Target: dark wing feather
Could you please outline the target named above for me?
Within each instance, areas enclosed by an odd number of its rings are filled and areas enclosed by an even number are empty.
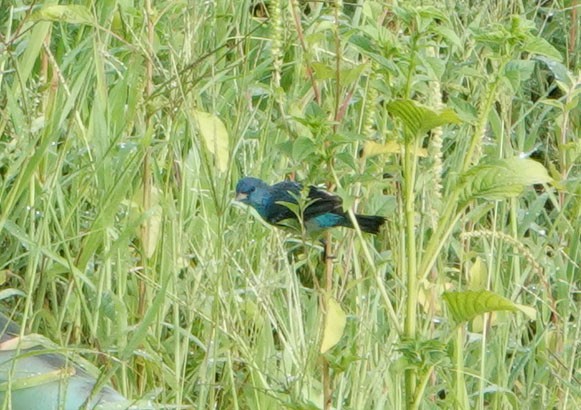
[[[296,204],[297,202],[296,198],[301,196],[302,185],[296,182],[290,181],[283,181],[270,187],[270,194],[269,205],[267,206],[268,212],[266,218],[269,223],[276,224],[281,221],[289,219],[297,219],[295,213],[281,202],[286,202]],[[342,199],[314,186],[310,186],[305,203],[306,207],[303,212],[304,221],[308,221],[312,218],[329,213],[344,215],[342,208]]]
[[[269,203],[267,207],[267,214],[265,219],[272,224],[276,224],[281,221],[289,219],[297,219],[295,213],[285,205],[279,202],[297,203],[296,197],[300,196],[302,186],[296,182],[290,181],[285,181],[272,185],[269,190]]]
[[[340,197],[327,192],[314,186],[309,187],[308,200],[308,204],[304,212],[304,219],[307,220],[317,216],[329,213],[343,215],[344,213],[342,209],[342,200]]]

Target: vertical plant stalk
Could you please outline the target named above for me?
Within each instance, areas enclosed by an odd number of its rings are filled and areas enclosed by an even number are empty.
[[[151,207],[151,168],[150,161],[151,153],[149,147],[146,147],[144,153],[142,182],[143,186],[142,197],[142,204],[144,212]],[[154,36],[153,12],[151,2],[151,0],[146,0],[145,4],[147,24],[147,33],[148,45],[147,49],[150,53],[153,52]],[[145,98],[146,101],[153,91],[153,58],[149,55],[146,61]],[[140,281],[139,286],[139,298],[138,313],[141,318],[145,312],[146,300],[146,290],[144,281]],[[145,247],[145,244],[149,243],[149,224],[145,221],[140,227],[141,231],[142,246]],[[146,109],[146,129],[150,129],[151,119],[151,113]],[[145,248],[142,253],[142,265],[145,275],[145,268],[147,264]]]
[[[461,169],[465,173],[472,164],[478,162],[476,155],[477,149],[480,145],[484,136],[490,111],[496,98],[496,93],[500,79],[498,76],[493,82],[491,82],[486,94],[482,105],[480,108],[480,115],[478,119],[474,133],[470,142],[470,145],[464,158],[464,162]],[[504,72],[504,68],[505,64],[504,63],[499,66],[498,72],[500,73]]]
[[[283,32],[281,12],[281,4],[279,0],[273,0],[270,5],[271,23],[271,44],[272,42],[271,53],[273,61],[273,65],[272,80],[273,84],[276,88],[280,87],[281,74],[283,62],[282,53],[282,32]]]
[[[341,63],[342,57],[341,40],[339,32],[339,23],[340,13],[342,9],[342,0],[335,0],[334,5],[335,23],[334,28],[335,50],[335,79],[336,83],[335,92],[335,116],[334,114],[335,122],[334,129],[335,133],[338,125],[337,122],[339,118],[340,112],[340,105],[342,88],[341,85]]]
[[[325,232],[325,291],[320,295],[323,314],[323,324],[326,320],[324,316],[328,315],[329,310],[328,301],[332,295],[333,283],[333,274],[332,237],[330,232]],[[324,356],[321,355],[322,366],[323,402],[324,400],[323,409],[326,410],[332,410],[332,381],[328,361]],[[332,162],[328,165],[332,170]]]
[[[573,0],[570,6],[571,13],[570,18],[571,23],[569,37],[569,50],[570,54],[575,54],[577,49],[577,34],[579,26],[578,17],[578,0]]]
[[[460,217],[462,210],[458,209],[458,204],[459,190],[454,190],[447,194],[445,208],[441,214],[439,222],[424,251],[419,270],[420,279],[425,279],[435,262],[440,251],[446,240],[450,235],[456,223]],[[475,155],[477,149],[484,135],[488,117],[496,96],[499,79],[494,80],[496,81],[491,82],[479,111],[479,116],[475,130],[461,168],[461,172],[467,171],[471,165],[476,160]],[[503,71],[504,64],[502,64],[499,72]]]
[[[338,123],[337,119],[340,115],[341,85],[340,81],[341,55],[341,43],[339,33],[339,16],[342,9],[342,0],[335,0],[334,4],[335,20],[334,32],[335,42],[335,57],[336,69],[335,78],[336,82],[335,87],[335,106],[333,131],[337,133]],[[325,283],[325,293],[323,296],[324,314],[329,315],[329,307],[327,302],[332,294],[333,284],[333,265],[331,235],[327,232],[325,238],[325,256],[326,254],[325,267],[326,276]],[[332,380],[328,360],[323,356],[322,361],[323,401],[323,410],[332,410],[332,397],[333,393],[332,386]],[[334,162],[331,155],[328,165],[330,170],[334,175],[333,166]],[[326,149],[329,145],[329,141],[325,141]]]
[[[454,388],[455,392],[455,401],[460,409],[469,409],[466,387],[464,377],[465,374],[464,369],[464,349],[463,349],[465,337],[465,328],[462,326],[458,326],[456,332],[456,338],[454,342],[455,347],[454,350],[454,364],[456,371],[456,379]]]
[[[408,340],[414,340],[416,337],[416,317],[418,280],[415,229],[415,193],[414,195],[416,163],[414,153],[416,152],[417,138],[408,137],[405,145],[403,170],[404,188],[404,211],[406,235],[405,242],[407,266],[405,267],[406,271],[406,284],[407,294],[406,313],[404,325],[404,338]],[[416,369],[410,368],[405,370],[405,385],[406,401],[408,408],[412,408],[414,403],[420,403],[414,399],[416,388],[417,378]]]
[[[291,0],[291,10],[293,17],[295,25],[296,33],[302,50],[304,54],[305,62],[305,70],[311,84],[313,90],[315,102],[320,105],[321,103],[321,93],[314,76],[314,71],[312,67],[310,56],[305,40],[301,22],[301,14],[298,0]]]
[[[147,28],[147,38],[148,44],[146,49],[152,54],[147,56],[146,61],[145,95],[143,100],[147,100],[153,91],[153,58],[152,56],[154,48],[154,33],[153,12],[151,0],[146,0],[145,5]],[[151,189],[152,181],[150,160],[152,159],[149,145],[145,147],[143,162],[143,169],[142,182],[143,186],[142,195],[142,209],[145,211],[151,207]],[[141,244],[142,248],[141,261],[144,276],[147,276],[147,245],[150,241],[149,237],[150,233],[150,228],[148,220],[145,220],[140,227],[141,233]],[[138,316],[141,318],[145,316],[147,303],[147,292],[145,280],[141,279],[139,283]],[[144,366],[141,360],[135,362],[136,370],[136,382],[139,392],[145,392],[145,387]],[[147,130],[152,130],[152,113],[146,109],[146,113],[145,121]]]
[[[432,228],[435,228],[442,209],[442,198],[443,186],[442,182],[443,166],[443,156],[442,152],[443,142],[443,127],[432,128],[428,149],[428,153],[433,162],[431,170],[433,181],[430,192],[432,196],[430,203],[431,217],[431,222]],[[429,98],[431,106],[439,112],[443,107],[440,82],[440,78],[434,78],[429,84]],[[430,47],[426,50],[430,57],[438,58],[438,54],[435,47]]]

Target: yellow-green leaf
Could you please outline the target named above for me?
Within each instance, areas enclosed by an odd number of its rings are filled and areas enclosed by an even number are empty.
[[[462,192],[460,199],[464,203],[474,199],[479,198],[490,200],[498,200],[518,196],[523,190],[525,186],[534,184],[547,183],[552,181],[545,167],[541,164],[533,160],[525,158],[514,157],[513,158],[491,161],[487,163],[476,166],[463,175],[462,180]]]
[[[468,278],[469,286],[471,290],[480,290],[485,288],[487,283],[487,268],[484,262],[480,257],[476,257],[475,261],[468,271]]]
[[[87,7],[80,5],[48,5],[34,12],[31,16],[31,20],[36,21],[42,21],[63,22],[73,24],[81,24],[94,25],[94,20],[92,15]]]
[[[461,123],[458,116],[451,108],[446,108],[440,111],[436,111],[412,100],[404,99],[400,99],[389,103],[387,107],[389,112],[395,117],[399,118],[402,122],[406,131],[406,138],[415,138],[420,136],[432,129],[446,124],[455,123]]]
[[[223,123],[217,116],[204,112],[196,110],[192,110],[192,115],[198,130],[207,149],[214,156],[216,165],[220,172],[226,172],[229,160],[229,135]]]
[[[152,258],[160,238],[163,209],[160,203],[161,199],[161,190],[154,186],[151,186],[146,199],[142,186],[135,194],[133,203],[138,206],[137,213],[142,214],[140,217],[143,221],[140,226],[139,235],[143,248],[145,254],[147,258]]]
[[[326,302],[327,310],[324,323],[323,339],[321,345],[320,352],[325,353],[338,343],[341,338],[342,337],[346,322],[346,316],[339,303],[333,297],[328,297]]]
[[[531,320],[536,320],[536,313],[537,313],[535,308],[528,306],[519,304],[515,304],[516,308],[524,314]]]
[[[402,152],[402,145],[395,141],[390,141],[384,144],[373,141],[365,141],[363,149],[363,155],[366,157],[371,157],[383,154],[387,154],[398,153]],[[427,149],[419,147],[414,154],[419,157],[427,157]]]
[[[529,317],[533,310],[535,309],[514,303],[512,301],[490,291],[484,290],[478,291],[444,292],[443,297],[446,302],[450,312],[454,320],[459,323],[469,321],[481,314],[497,311],[521,311],[526,312]]]

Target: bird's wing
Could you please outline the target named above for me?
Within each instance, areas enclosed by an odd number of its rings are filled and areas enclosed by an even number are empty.
[[[272,185],[269,190],[270,191],[269,202],[266,207],[266,220],[272,224],[277,224],[282,221],[292,219],[297,219],[296,214],[288,207],[284,203],[288,203],[297,204],[297,199],[300,195],[302,187],[300,184],[292,181],[285,181]]]
[[[342,199],[338,196],[332,194],[326,191],[311,185],[308,195],[308,204],[304,212],[304,219],[308,220],[314,217],[329,213],[339,214],[343,214],[342,205]]]
[[[296,214],[288,207],[283,204],[283,202],[297,204],[297,198],[301,196],[302,185],[296,182],[290,181],[284,181],[273,185],[270,189],[270,203],[268,207],[268,213],[267,220],[271,223],[276,224],[282,221],[290,219],[297,219]],[[310,186],[307,196],[304,203],[303,216],[304,222],[318,216],[329,213],[342,214],[342,199],[314,186]]]

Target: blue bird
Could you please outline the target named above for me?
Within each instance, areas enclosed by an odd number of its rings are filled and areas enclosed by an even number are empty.
[[[253,207],[264,220],[270,224],[277,226],[287,226],[296,227],[299,220],[296,210],[300,211],[301,221],[307,233],[316,233],[328,228],[339,226],[353,228],[351,220],[342,207],[342,199],[338,196],[329,193],[314,186],[308,188],[307,196],[303,203],[299,206],[303,186],[297,182],[289,181],[284,181],[271,186],[258,178],[250,177],[244,177],[238,181],[236,188],[236,200]],[[358,225],[363,232],[377,234],[382,226],[387,220],[381,216],[355,215]]]

